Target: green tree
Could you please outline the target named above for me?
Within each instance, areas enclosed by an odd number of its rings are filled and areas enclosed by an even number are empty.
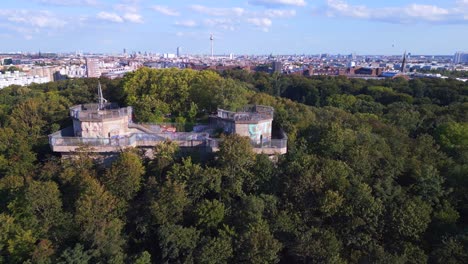
[[[33,234],[31,230],[26,230],[18,229],[14,237],[9,240],[8,241],[7,251],[10,257],[12,263],[21,263],[31,258],[34,251],[36,239]]]
[[[158,186],[156,195],[151,203],[150,208],[150,212],[153,218],[155,223],[160,225],[167,224],[175,224],[179,222],[183,219],[183,215],[185,207],[190,203],[190,201],[187,196],[187,192],[185,190],[185,185],[175,181],[167,180],[162,185]]]
[[[199,205],[197,205],[195,210],[194,210],[196,218],[196,225],[205,229],[215,228],[223,221],[225,214],[225,205],[220,202],[216,200],[208,200],[204,199]]]
[[[391,208],[389,228],[388,231],[394,234],[399,239],[419,239],[421,235],[427,228],[431,220],[431,214],[432,210],[429,204],[416,197],[417,198],[407,199],[399,203],[395,203],[395,207]]]
[[[36,217],[39,222],[39,226],[42,234],[47,234],[50,228],[59,226],[64,219],[62,208],[61,194],[56,183],[51,181],[45,182],[34,181],[29,184],[25,194],[25,198],[26,206],[30,208],[32,214]]]
[[[83,245],[82,245],[78,243],[72,248],[68,248],[63,251],[57,263],[60,264],[87,264],[91,261],[92,257],[90,252],[84,249]]]
[[[465,247],[460,239],[453,237],[449,237],[442,240],[441,244],[433,251],[430,257],[430,263],[451,264],[462,263],[466,263],[468,260],[468,254]]]
[[[336,94],[327,98],[327,104],[331,106],[337,107],[347,111],[351,111],[356,103],[357,100],[355,96],[351,95],[343,94]]]
[[[182,159],[182,163],[178,163],[174,164],[171,169],[168,173],[168,179],[174,180],[178,182],[185,183],[187,192],[191,201],[197,202],[201,199],[206,195],[210,193],[219,193],[221,189],[221,173],[218,169],[209,167],[210,168],[203,169],[201,165],[192,162],[191,157]]]
[[[199,237],[200,236],[199,231],[194,228],[189,228],[183,227],[179,225],[174,225],[170,224],[161,226],[158,233],[159,237],[159,245],[161,249],[162,253],[162,261],[167,262],[192,263],[194,256],[194,252],[198,243]]]
[[[199,263],[213,264],[222,263],[231,263],[231,259],[233,255],[232,239],[231,234],[223,230],[219,230],[219,236],[215,237],[203,237],[200,241],[201,247],[195,258],[196,262]]]
[[[296,242],[293,248],[293,253],[301,262],[306,263],[345,263],[343,259],[341,258],[340,253],[342,247],[340,241],[338,240],[333,232],[326,230],[321,230],[316,228],[312,228],[308,230],[299,234]]]
[[[31,258],[34,263],[45,264],[52,263],[51,258],[55,252],[55,250],[50,240],[40,240],[36,245],[34,250],[32,254],[32,258]]]
[[[245,182],[252,182],[253,175],[250,170],[254,164],[255,160],[255,154],[252,149],[249,138],[240,136],[235,134],[232,134],[224,137],[220,145],[217,155],[219,164],[223,173],[222,188],[229,194],[233,196],[241,196],[244,192],[244,186]]]
[[[155,146],[153,150],[154,156],[147,167],[147,171],[152,175],[156,176],[160,179],[166,171],[167,171],[169,167],[175,163],[179,147],[177,143],[169,141],[165,141]]]
[[[106,172],[103,176],[102,181],[107,190],[120,200],[125,208],[127,203],[133,198],[140,189],[143,174],[145,173],[145,169],[139,156],[135,153],[131,151],[123,151],[119,156],[117,160],[113,162],[111,167]]]
[[[382,234],[382,219],[384,207],[381,200],[373,196],[371,187],[364,183],[359,183],[355,185],[351,185],[349,189],[344,195],[345,201],[343,204],[343,209],[338,212],[338,214],[341,219],[340,223],[339,234],[342,238],[343,245],[349,250],[356,249],[365,255],[371,252],[375,246],[375,240],[380,238]]]
[[[34,245],[36,238],[31,230],[24,230],[17,222],[13,217],[7,214],[2,213],[0,216],[0,250],[2,253],[0,259],[0,261],[4,261],[14,263],[22,263],[30,258],[34,250]]]
[[[281,250],[282,246],[280,242],[274,238],[269,229],[268,224],[264,221],[260,221],[251,224],[247,227],[247,231],[239,236],[238,247],[235,253],[235,258],[237,262],[262,263],[277,263],[279,260],[279,251]]]
[[[132,262],[132,264],[151,264],[151,254],[146,251],[145,251],[136,256]]]
[[[108,192],[94,179],[87,179],[87,185],[85,190],[76,203],[75,223],[79,225],[80,229],[80,235],[81,241],[85,242],[93,251],[93,256],[99,257],[109,260],[122,256],[122,248],[124,241],[121,235],[123,223],[118,217],[116,210],[117,199]]]
[[[460,123],[453,122],[445,124],[438,127],[436,133],[438,143],[442,146],[443,149],[447,150],[451,154],[457,157],[467,159],[468,147],[468,123]]]

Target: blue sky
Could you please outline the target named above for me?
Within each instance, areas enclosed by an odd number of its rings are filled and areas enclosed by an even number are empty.
[[[389,1],[371,0],[208,0],[193,1],[181,0],[33,0],[7,0],[0,4],[0,51],[6,52],[19,51],[53,51],[66,52],[71,51],[120,52],[125,48],[130,52],[134,51],[166,53],[175,53],[176,47],[181,46],[184,54],[209,54],[209,34],[215,34],[215,54],[316,54],[320,53],[363,54],[401,54],[405,50],[415,54],[452,54],[457,51],[468,51],[468,0],[395,0]]]

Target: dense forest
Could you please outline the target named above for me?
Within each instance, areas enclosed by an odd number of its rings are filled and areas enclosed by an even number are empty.
[[[0,263],[321,263],[468,263],[468,84],[450,79],[414,79],[363,80],[340,77],[310,77],[228,71],[221,74],[212,71],[172,70],[154,70],[143,68],[120,79],[75,79],[25,87],[13,86],[0,90]],[[67,109],[72,105],[96,101],[96,88],[99,80],[107,100],[134,107],[136,119],[140,122],[199,122],[219,107],[234,110],[246,104],[261,104],[275,107],[275,125],[284,129],[288,135],[288,153],[273,160],[253,153],[248,139],[233,135],[226,135],[218,153],[207,157],[182,154],[174,143],[166,142],[156,147],[154,159],[145,158],[136,148],[122,151],[112,164],[105,166],[97,162],[85,145],[75,159],[62,159],[50,150],[47,135],[71,124]]]

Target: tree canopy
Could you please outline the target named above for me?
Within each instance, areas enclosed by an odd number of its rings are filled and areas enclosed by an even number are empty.
[[[366,80],[338,77],[305,77],[230,70],[221,74],[211,71],[175,70],[156,70],[143,68],[120,79],[75,79],[25,87],[11,86],[0,90],[0,263],[468,263],[468,84],[450,79],[406,79]],[[237,135],[222,135],[223,141],[218,152],[203,158],[183,152],[172,141],[156,146],[150,159],[134,148],[123,151],[108,165],[99,162],[83,149],[74,159],[63,159],[50,151],[47,135],[71,124],[67,110],[71,105],[96,101],[97,81],[102,83],[104,95],[108,100],[134,107],[136,119],[140,122],[171,121],[185,123],[201,122],[219,107],[234,110],[248,103],[273,106],[275,110],[274,126],[282,128],[288,135],[288,154],[271,157],[253,153],[248,139]]]

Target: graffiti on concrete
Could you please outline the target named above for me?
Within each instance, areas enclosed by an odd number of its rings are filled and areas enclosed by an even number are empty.
[[[262,136],[264,137],[267,135],[271,135],[271,122],[263,122],[265,123],[254,124],[250,124],[249,127],[249,133],[251,140],[260,140]]]

